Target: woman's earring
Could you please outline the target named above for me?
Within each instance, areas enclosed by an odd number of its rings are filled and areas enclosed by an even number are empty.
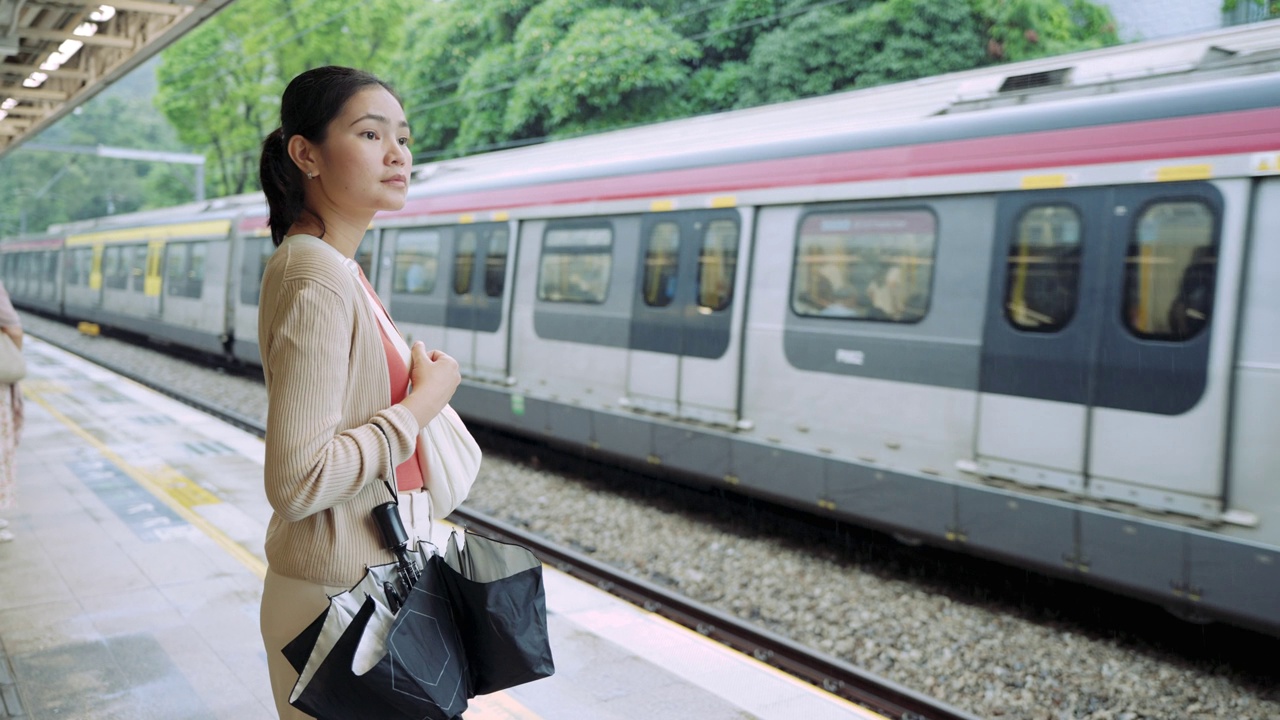
[[[310,180],[314,178],[314,173],[312,172],[307,172],[307,176],[308,180]]]

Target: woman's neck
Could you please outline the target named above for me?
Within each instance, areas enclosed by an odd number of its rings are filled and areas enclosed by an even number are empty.
[[[319,238],[332,246],[346,257],[353,258],[372,220],[372,214],[359,218],[336,212],[314,214],[308,210],[290,228],[287,235],[308,234]]]

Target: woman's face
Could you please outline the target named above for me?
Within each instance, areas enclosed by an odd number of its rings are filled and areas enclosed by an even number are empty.
[[[322,194],[325,204],[354,211],[398,210],[404,206],[412,158],[409,128],[404,111],[394,96],[381,86],[373,85],[360,91],[349,99],[340,114],[330,122],[324,143],[315,149],[315,178],[305,181]]]

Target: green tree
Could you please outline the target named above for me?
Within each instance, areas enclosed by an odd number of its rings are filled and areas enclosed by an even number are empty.
[[[975,13],[988,39],[987,52],[995,60],[1018,61],[1095,48],[1118,43],[1115,22],[1107,9],[1084,0],[972,0]]]
[[[401,57],[409,69],[405,79],[404,105],[413,131],[416,151],[437,151],[455,145],[458,134],[467,117],[467,105],[461,101],[459,87],[469,70],[486,51],[508,42],[533,2],[518,0],[480,0],[476,2],[448,2],[422,3],[417,13],[411,17]],[[497,71],[490,57],[489,66],[476,70],[487,75]],[[487,107],[493,100],[480,102]]]
[[[603,8],[589,11],[580,17],[541,60],[534,71],[517,81],[508,106],[504,129],[517,138],[523,134],[572,134],[670,118],[679,106],[679,90],[689,76],[689,63],[698,57],[698,45],[675,34],[651,9]]]
[[[279,125],[279,97],[290,78],[307,69],[331,64],[361,67],[394,82],[402,66],[398,56],[404,41],[404,23],[386,24],[382,18],[404,16],[408,11],[408,0],[368,0],[363,3],[349,3],[344,0],[261,0],[255,3],[235,3],[163,54],[159,74],[161,86],[155,104],[175,126],[182,141],[191,147],[207,149],[210,183],[217,195],[235,194],[257,189],[258,149],[264,136]]]

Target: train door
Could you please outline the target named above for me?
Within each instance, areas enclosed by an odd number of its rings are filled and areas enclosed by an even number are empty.
[[[634,409],[732,426],[738,420],[738,389],[740,370],[737,352],[728,352],[737,342],[734,326],[734,295],[741,222],[735,209],[649,214],[642,221],[636,297],[633,302],[628,375],[627,400]]]
[[[506,378],[507,341],[505,332],[501,332],[510,242],[510,229],[507,223],[462,224],[453,228],[453,245],[445,314],[445,349],[458,360],[462,372],[465,376],[500,382]]]
[[[986,475],[1198,515],[1213,515],[1220,509],[1227,398],[1226,363],[1210,364],[1212,298],[1218,273],[1218,238],[1223,206],[1217,190],[1208,184],[1157,185],[1019,193],[999,198],[995,250],[982,353],[977,451],[980,470]]]

